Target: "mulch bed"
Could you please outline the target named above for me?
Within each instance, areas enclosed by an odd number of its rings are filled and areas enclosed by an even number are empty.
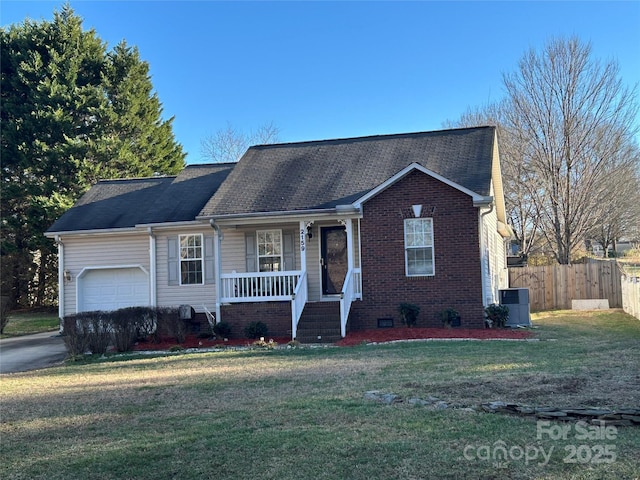
[[[351,332],[343,339],[337,342],[336,345],[341,346],[351,346],[366,343],[378,343],[402,340],[450,339],[476,339],[480,340],[503,339],[525,339],[531,336],[532,332],[528,330],[514,329],[475,329],[453,328],[405,328],[393,328]]]
[[[346,337],[335,344],[339,346],[352,346],[367,343],[380,343],[403,340],[450,339],[476,339],[480,340],[503,339],[512,339],[516,340],[529,338],[533,332],[528,330],[516,329],[475,329],[453,328],[414,328],[400,327],[352,332],[348,333]],[[159,343],[151,341],[139,342],[134,346],[133,351],[160,351],[167,350],[177,346],[184,348],[210,348],[224,346],[249,346],[256,340],[244,339],[217,339],[199,338],[194,335],[186,336],[185,341],[179,344],[174,338],[162,338]],[[286,345],[291,339],[287,337],[277,338],[267,337],[267,341],[272,340],[280,345]]]

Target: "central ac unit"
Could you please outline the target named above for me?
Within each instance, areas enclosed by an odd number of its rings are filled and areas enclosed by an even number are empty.
[[[509,309],[509,316],[505,326],[509,327],[526,326],[531,326],[530,315],[529,292],[528,288],[511,288],[499,290],[500,304],[507,306]]]

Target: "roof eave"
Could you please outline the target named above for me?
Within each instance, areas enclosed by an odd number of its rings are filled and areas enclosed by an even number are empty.
[[[336,207],[320,209],[312,209],[285,211],[255,212],[236,214],[212,215],[199,216],[196,220],[212,220],[217,223],[234,223],[238,224],[245,223],[254,223],[262,221],[267,221],[271,222],[278,219],[289,220],[295,219],[306,220],[321,217],[356,217],[361,216],[361,209],[351,204],[347,205],[337,205]]]
[[[137,227],[127,227],[125,228],[95,229],[66,231],[50,231],[44,233],[44,236],[48,238],[54,239],[57,237],[67,236],[74,235],[72,236],[87,235],[93,235],[97,234],[106,235],[125,234],[130,233],[136,233],[140,231]]]

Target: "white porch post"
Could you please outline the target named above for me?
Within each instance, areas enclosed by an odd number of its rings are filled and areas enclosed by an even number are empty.
[[[347,250],[348,254],[347,256],[348,266],[347,270],[352,271],[354,267],[354,263],[353,240],[353,223],[351,218],[345,221],[347,241]]]
[[[300,260],[301,264],[299,269],[304,272],[307,270],[306,257],[306,221],[299,221],[299,229],[300,251]]]

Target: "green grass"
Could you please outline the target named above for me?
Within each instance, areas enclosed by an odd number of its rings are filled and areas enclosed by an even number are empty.
[[[14,312],[9,315],[9,320],[0,338],[5,338],[32,334],[58,330],[60,325],[60,321],[56,312]]]
[[[537,438],[536,422],[532,419],[466,411],[462,407],[495,400],[513,401],[535,405],[637,407],[640,391],[640,321],[615,310],[603,313],[552,312],[533,316],[538,342],[418,342],[338,348],[214,352],[149,358],[114,356],[40,371],[0,376],[1,423],[0,479],[255,479],[635,479],[640,471],[640,427],[618,427],[614,440],[576,440],[575,425],[567,439]],[[405,398],[435,396],[450,403],[446,410],[400,404],[386,405],[364,399],[367,390],[393,392]],[[617,455],[614,463],[566,463],[573,446],[592,457],[602,444]],[[550,460],[517,458],[499,464],[484,455],[501,445],[514,452],[551,452]]]

